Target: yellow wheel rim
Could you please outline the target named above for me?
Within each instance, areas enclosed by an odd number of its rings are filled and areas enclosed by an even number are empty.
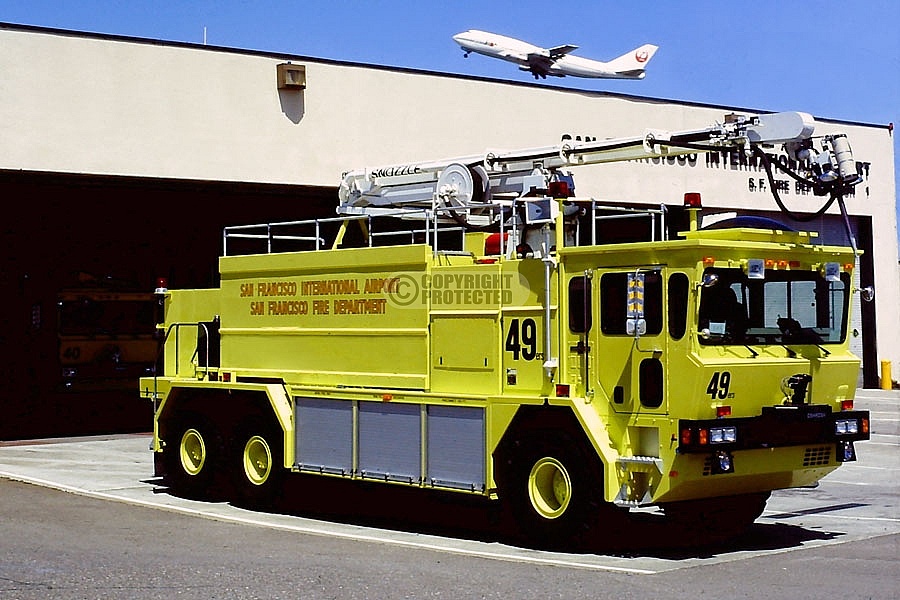
[[[551,457],[547,457],[538,461],[533,467],[529,476],[528,485],[529,496],[533,507],[538,514],[548,519],[554,519],[564,514],[568,506],[572,493],[572,484],[568,472],[562,463]]]
[[[189,429],[183,434],[179,448],[179,452],[181,464],[185,472],[192,476],[198,475],[202,470],[207,458],[207,453],[204,440],[202,434],[195,429]]]
[[[272,471],[272,454],[269,446],[265,439],[259,436],[252,436],[244,447],[243,460],[244,471],[248,481],[254,485],[261,485],[265,483]]]

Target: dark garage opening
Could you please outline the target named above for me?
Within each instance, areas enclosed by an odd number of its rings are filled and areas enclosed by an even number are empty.
[[[61,295],[61,291],[83,286],[116,290],[112,296],[120,300],[133,289],[152,293],[158,277],[166,277],[171,288],[209,287],[217,284],[217,260],[222,248],[222,230],[224,226],[333,216],[337,200],[336,188],[324,187],[157,179],[12,171],[0,171],[0,192],[8,209],[0,233],[3,260],[0,277],[4,308],[0,342],[4,385],[0,389],[0,440],[148,431],[152,429],[151,405],[138,397],[136,378],[113,385],[67,386],[62,354],[78,352],[60,341],[60,305],[66,305],[62,331],[78,331],[66,326],[71,315],[89,315],[90,322],[106,323],[115,311],[105,306],[105,317],[98,316],[97,295]],[[113,359],[128,334],[122,330],[100,337],[108,343],[98,345],[96,364],[84,365],[83,372]],[[118,314],[131,314],[120,301]]]

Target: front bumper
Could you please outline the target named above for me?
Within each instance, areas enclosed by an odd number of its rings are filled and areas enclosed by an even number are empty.
[[[836,444],[843,450],[837,454],[838,461],[849,456],[844,450],[854,442],[869,439],[869,411],[843,411],[835,413],[828,405],[781,405],[764,407],[760,415],[751,417],[724,418],[701,420],[680,420],[678,453],[682,454],[725,453],[741,450],[785,447],[831,443]]]

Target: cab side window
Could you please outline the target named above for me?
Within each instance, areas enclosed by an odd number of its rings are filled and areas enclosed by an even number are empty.
[[[568,288],[569,300],[569,327],[572,332],[577,333],[585,333],[590,331],[592,325],[591,304],[591,290],[590,279],[584,276],[577,276],[570,279]]]
[[[678,340],[684,336],[687,326],[687,319],[689,287],[689,280],[686,274],[682,273],[674,273],[669,277],[668,286],[668,326],[670,335],[673,339]]]

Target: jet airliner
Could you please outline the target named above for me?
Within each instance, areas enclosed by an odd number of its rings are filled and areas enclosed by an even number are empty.
[[[608,62],[595,61],[569,54],[578,46],[565,45],[548,48],[542,48],[514,38],[478,30],[468,30],[453,36],[454,41],[461,46],[466,58],[473,52],[487,56],[517,63],[522,70],[531,72],[536,79],[551,76],[561,77],[568,76],[591,78],[640,79],[645,78],[645,68],[659,47],[648,43]]]

